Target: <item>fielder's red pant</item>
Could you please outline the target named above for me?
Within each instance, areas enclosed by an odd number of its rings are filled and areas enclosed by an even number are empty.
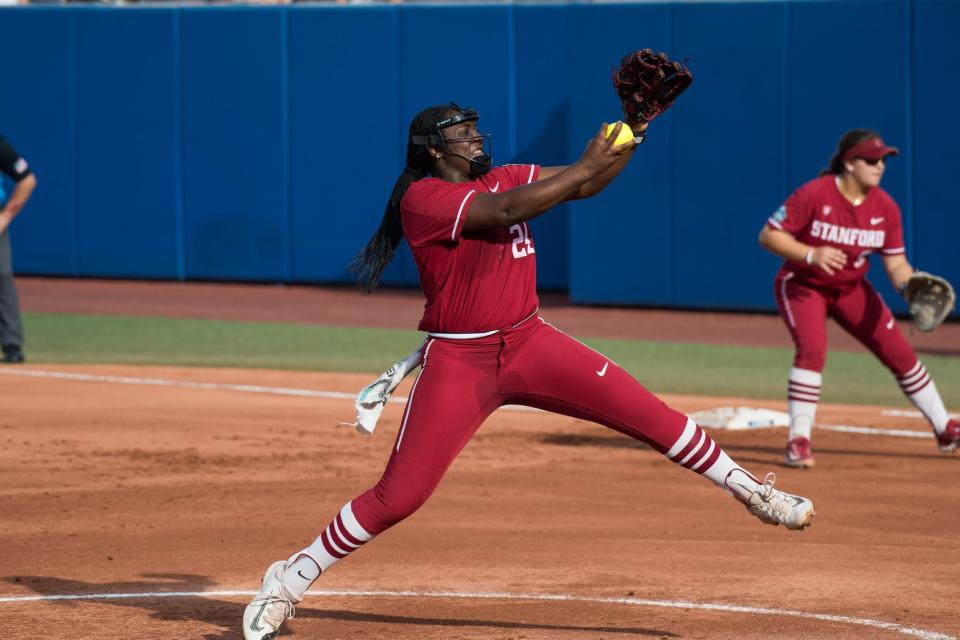
[[[825,366],[827,344],[826,333],[826,319],[828,315],[863,344],[898,378],[904,376],[917,362],[916,354],[899,329],[892,313],[870,283],[864,279],[846,290],[839,292],[815,288],[796,281],[791,273],[779,275],[775,282],[775,294],[780,314],[790,333],[796,347],[793,367],[821,372]]]
[[[451,464],[485,419],[502,404],[521,404],[596,422],[648,443],[663,454],[679,439],[688,417],[668,407],[618,365],[534,316],[519,326],[488,337],[466,340],[428,338],[422,352],[422,369],[413,387],[389,462],[378,484],[352,501],[351,506],[356,519],[366,531],[375,536],[416,511],[430,496]]]

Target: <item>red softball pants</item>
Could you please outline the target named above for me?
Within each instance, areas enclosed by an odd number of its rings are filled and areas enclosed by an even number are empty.
[[[415,512],[431,495],[452,463],[490,413],[505,404],[525,405],[598,423],[647,443],[663,454],[679,439],[688,417],[668,407],[619,366],[535,316],[521,325],[488,337],[465,340],[429,338],[422,349],[421,370],[411,391],[391,457],[379,482],[350,503],[359,525],[374,536]]]
[[[829,314],[838,324],[862,343],[898,378],[904,376],[917,363],[917,356],[901,332],[892,313],[871,284],[864,279],[844,291],[838,292],[814,288],[796,281],[791,272],[780,276],[775,281],[775,294],[780,314],[796,346],[793,367],[819,372],[824,368],[827,348],[826,319]]]

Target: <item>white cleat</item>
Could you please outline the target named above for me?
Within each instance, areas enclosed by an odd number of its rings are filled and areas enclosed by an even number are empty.
[[[252,599],[245,609],[243,617],[243,631],[245,640],[270,640],[275,638],[281,625],[285,620],[295,618],[295,602],[284,590],[282,584],[282,578],[286,565],[286,561],[277,561],[268,568],[264,576],[260,593]]]
[[[810,525],[815,512],[813,504],[809,499],[780,491],[774,488],[775,477],[774,473],[768,473],[763,483],[756,490],[741,492],[734,491],[735,495],[744,503],[749,512],[765,523],[776,526],[781,524],[786,528],[792,530],[801,530]],[[732,483],[742,490],[746,489],[745,485],[735,482]],[[732,480],[728,477],[728,487]]]

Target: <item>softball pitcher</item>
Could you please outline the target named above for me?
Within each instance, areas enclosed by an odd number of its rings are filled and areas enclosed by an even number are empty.
[[[451,104],[420,111],[409,127],[406,167],[396,183],[379,228],[357,260],[361,285],[371,292],[403,237],[411,247],[427,302],[419,328],[428,334],[420,356],[421,370],[413,386],[387,467],[375,485],[345,504],[313,543],[270,565],[262,581],[262,590],[245,609],[243,627],[246,640],[271,639],[313,582],[332,565],[416,511],[429,498],[447,470],[489,414],[504,404],[520,404],[592,421],[645,442],[673,462],[708,478],[765,523],[801,530],[810,523],[815,510],[809,500],[774,489],[772,473],[762,482],[738,465],[699,426],[655,397],[618,365],[549,324],[539,315],[536,291],[536,246],[527,221],[561,202],[596,195],[621,172],[633,154],[636,140],[615,144],[621,125],[608,137],[604,127],[592,138],[580,159],[571,166],[510,165],[493,167],[477,126],[478,112]],[[634,131],[641,133],[647,126],[639,123]]]
[[[798,188],[768,220],[758,239],[762,246],[785,260],[775,278],[774,289],[779,311],[797,348],[788,381],[789,434],[784,463],[791,467],[813,467],[811,442],[826,355],[825,319],[828,315],[863,344],[892,372],[905,395],[924,415],[933,428],[941,452],[953,452],[960,442],[960,423],[950,420],[933,380],[900,331],[890,310],[865,278],[871,253],[880,252],[889,279],[901,293],[914,271],[906,259],[900,211],[893,199],[879,186],[884,173],[886,159],[899,153],[898,149],[886,145],[877,132],[855,128],[842,136],[826,170],[819,177]]]

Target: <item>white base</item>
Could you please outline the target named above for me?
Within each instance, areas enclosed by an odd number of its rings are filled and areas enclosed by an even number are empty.
[[[720,429],[739,430],[789,426],[790,421],[788,413],[760,408],[744,407],[720,407],[701,411],[689,414],[689,417],[701,426]]]

